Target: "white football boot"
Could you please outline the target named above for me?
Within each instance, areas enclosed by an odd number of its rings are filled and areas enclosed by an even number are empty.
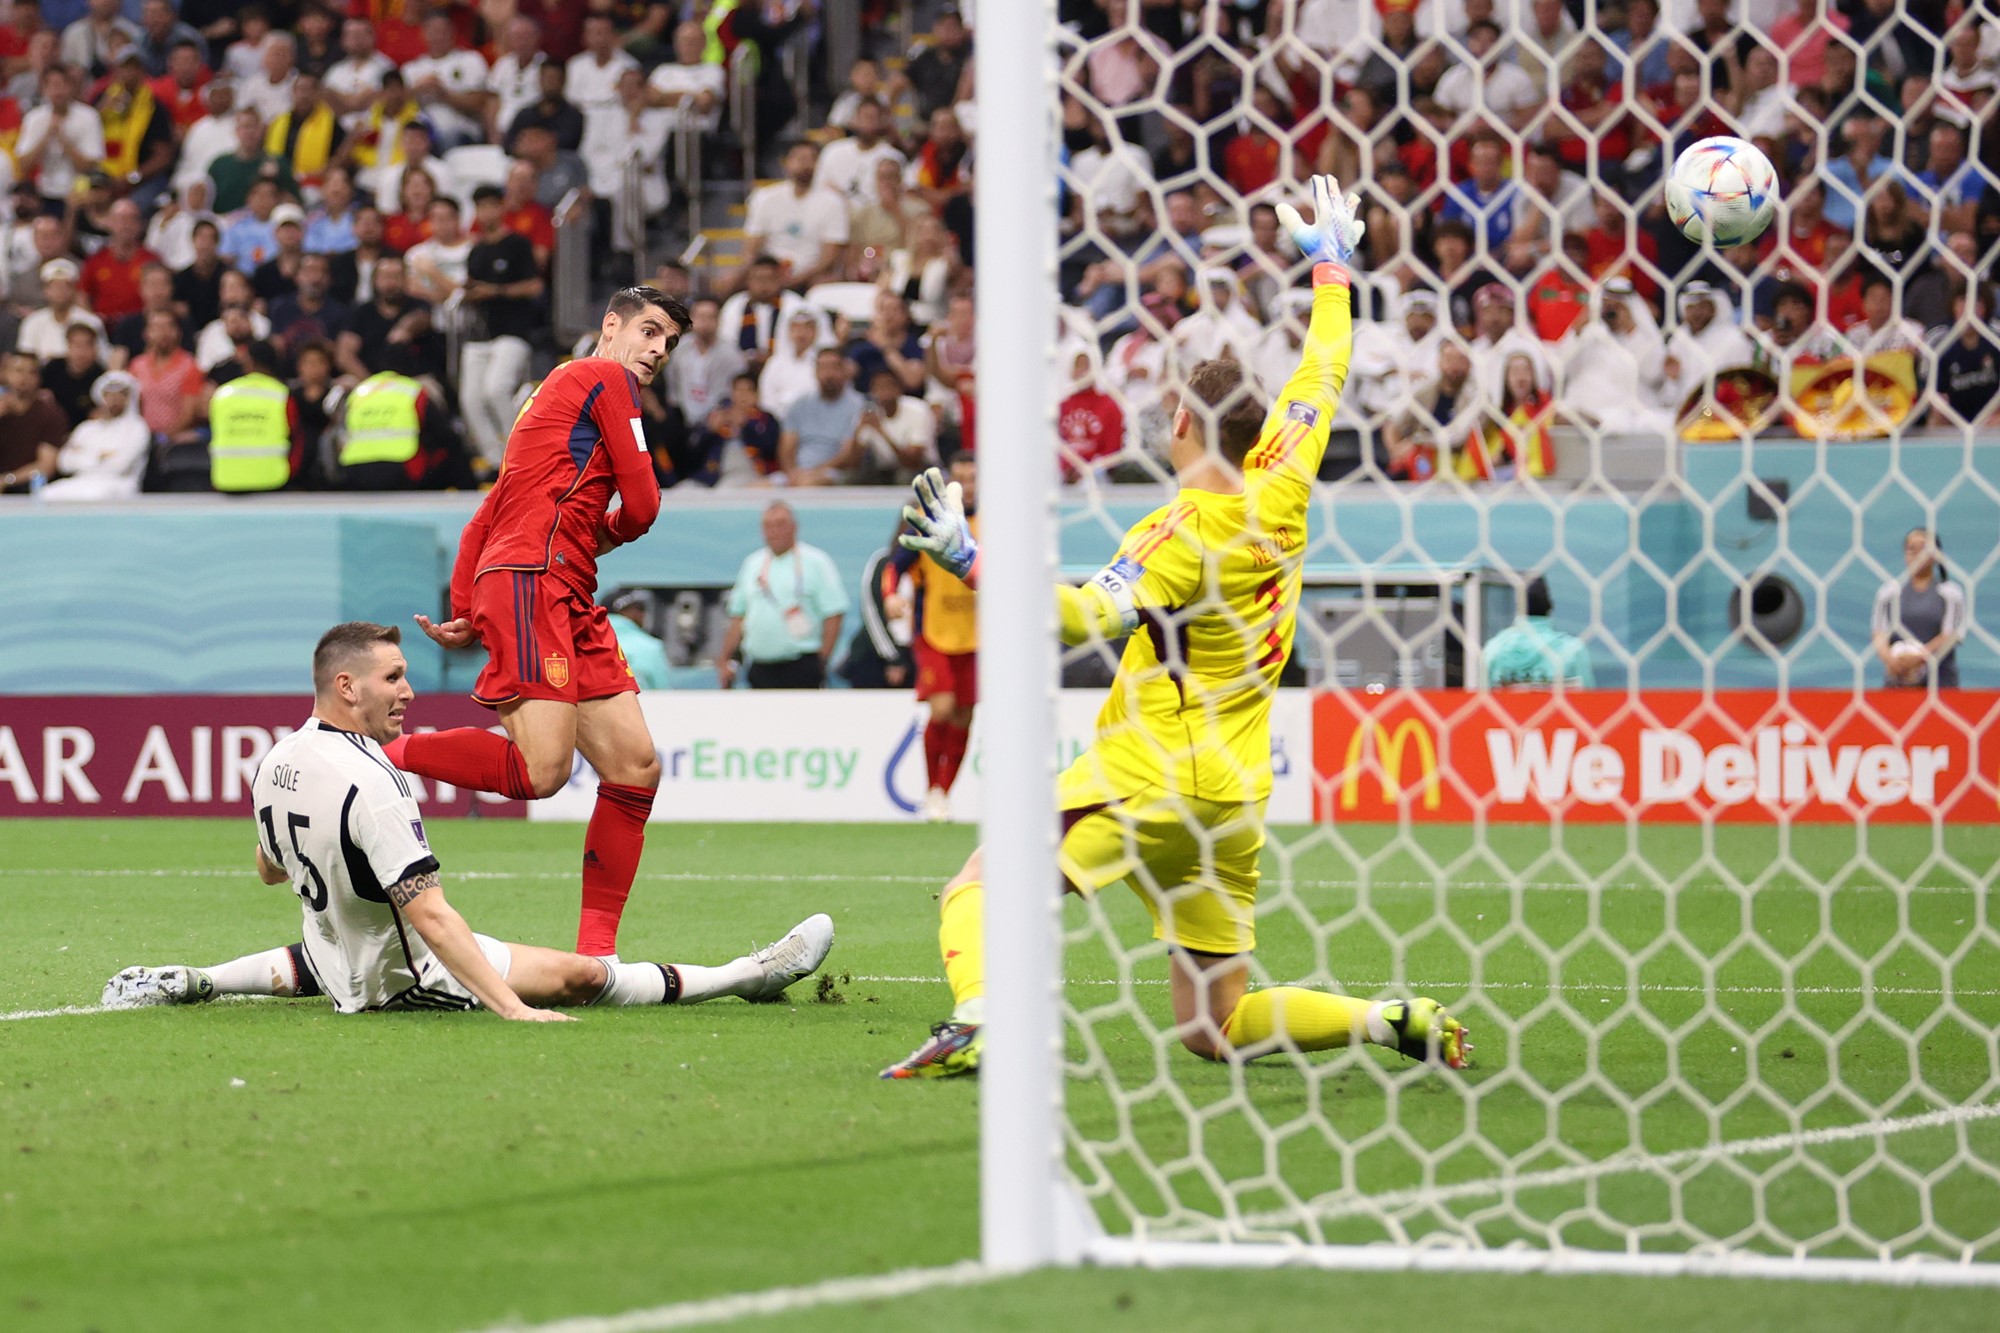
[[[747,957],[764,972],[762,988],[744,998],[755,1004],[780,1000],[788,987],[817,970],[830,952],[834,939],[834,925],[830,916],[822,913],[807,918],[776,942],[754,951]]]
[[[123,970],[106,983],[101,999],[102,1008],[125,1009],[165,1005],[180,1005],[206,1003],[217,997],[214,982],[207,972],[183,964],[161,967],[134,966]]]

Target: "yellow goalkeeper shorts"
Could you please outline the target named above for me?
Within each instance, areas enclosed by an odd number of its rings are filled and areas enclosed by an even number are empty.
[[[1069,883],[1086,895],[1122,880],[1128,882],[1154,919],[1154,937],[1184,949],[1225,955],[1250,952],[1255,946],[1254,912],[1264,834],[1262,804],[1226,803],[1173,796],[1158,789],[1108,803],[1098,800],[1094,772],[1071,779],[1075,766],[1060,782],[1058,796],[1064,830],[1058,864]]]

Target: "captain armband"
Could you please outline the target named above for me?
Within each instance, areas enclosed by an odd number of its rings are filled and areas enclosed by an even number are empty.
[[[1144,567],[1126,556],[1120,556],[1090,579],[1088,585],[1101,591],[1109,598],[1117,615],[1120,631],[1129,632],[1138,627],[1139,617],[1136,603],[1137,585],[1144,572]]]

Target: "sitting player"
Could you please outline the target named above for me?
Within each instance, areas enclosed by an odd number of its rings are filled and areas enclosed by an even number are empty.
[[[885,596],[892,593],[900,575],[908,571],[914,586],[913,644],[918,702],[928,703],[930,716],[923,738],[927,775],[926,817],[937,823],[950,816],[949,794],[966,755],[977,697],[977,595],[939,562],[919,551],[899,544],[883,573]],[[951,480],[961,487],[968,528],[976,538],[976,464],[971,454],[961,453],[951,462]]]
[[[102,1002],[108,1007],[198,1003],[222,994],[329,997],[337,1011],[487,1008],[505,1020],[560,1021],[569,1018],[540,1005],[695,1003],[725,995],[766,1002],[818,968],[832,946],[833,925],[825,914],[811,917],[773,945],[720,967],[632,963],[504,942],[474,932],[444,897],[438,861],[428,847],[419,808],[380,746],[399,735],[412,694],[396,628],[353,621],[328,630],[315,649],[313,717],[269,750],[252,787],[259,831],[254,863],[265,884],[291,883],[303,902],[304,940],[209,968],[177,966],[128,968],[107,982]]]
[[[1293,641],[1312,488],[1345,380],[1352,341],[1347,261],[1364,230],[1331,177],[1315,177],[1316,222],[1307,226],[1287,204],[1279,210],[1302,252],[1315,260],[1313,310],[1301,361],[1267,416],[1257,411],[1240,365],[1212,360],[1194,367],[1173,421],[1171,460],[1179,482],[1178,497],[1130,530],[1113,562],[1081,589],[1059,586],[1061,637],[1067,645],[1131,636],[1096,727],[1096,742],[1059,779],[1060,867],[1070,891],[1088,894],[1125,879],[1135,885],[1171,951],[1171,992],[1177,1035],[1189,1050],[1208,1059],[1249,1058],[1276,1050],[1325,1050],[1362,1040],[1461,1068],[1470,1049],[1465,1029],[1430,998],[1376,1002],[1294,986],[1247,989],[1265,809],[1272,784],[1269,708]],[[981,854],[977,851],[941,894],[941,946],[956,1008],[916,1052],[883,1072],[885,1078],[940,1077],[974,1072],[979,1064],[984,1000]],[[916,533],[902,539],[976,587],[979,549],[963,518],[957,490],[933,470],[916,481],[918,504],[905,512]]]

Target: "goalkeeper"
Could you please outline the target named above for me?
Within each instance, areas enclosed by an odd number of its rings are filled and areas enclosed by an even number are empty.
[[[1258,411],[1241,366],[1230,360],[1205,361],[1192,370],[1174,418],[1169,457],[1180,486],[1175,499],[1130,530],[1113,561],[1081,588],[1058,586],[1062,639],[1067,645],[1130,636],[1097,724],[1095,743],[1059,779],[1063,832],[1058,861],[1069,890],[1087,895],[1122,880],[1134,884],[1169,949],[1176,1034],[1188,1049],[1209,1060],[1340,1048],[1360,1039],[1461,1068],[1470,1049],[1465,1029],[1429,998],[1376,1002],[1294,986],[1247,989],[1264,813],[1271,786],[1269,715],[1274,690],[1292,645],[1312,488],[1347,372],[1352,343],[1349,279],[1345,267],[1364,231],[1332,177],[1315,177],[1316,221],[1307,225],[1288,204],[1278,211],[1302,252],[1314,260],[1312,315],[1300,363],[1267,415]],[[941,894],[941,949],[956,1008],[921,1048],[883,1072],[885,1079],[972,1074],[980,1062],[984,997],[981,854],[977,851]],[[979,556],[957,493],[934,469],[918,479],[904,542],[976,587]]]

